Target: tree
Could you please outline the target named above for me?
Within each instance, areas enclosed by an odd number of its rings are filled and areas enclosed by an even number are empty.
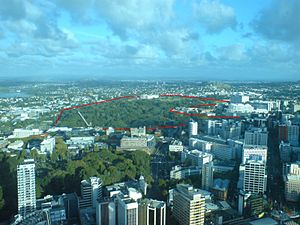
[[[5,201],[3,195],[2,185],[1,187],[0,185],[0,210],[4,207]]]

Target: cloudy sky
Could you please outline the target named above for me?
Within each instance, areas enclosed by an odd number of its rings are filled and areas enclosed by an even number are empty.
[[[1,0],[0,9],[0,77],[36,77],[40,78],[55,77],[78,77],[95,78],[100,77],[125,79],[128,77],[141,79],[146,78],[171,78],[212,79],[232,80],[237,79],[251,80],[255,79],[266,80],[299,80],[300,70],[300,0],[41,0]]]

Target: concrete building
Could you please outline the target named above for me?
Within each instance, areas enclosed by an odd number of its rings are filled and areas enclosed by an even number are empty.
[[[119,195],[117,196],[118,206],[117,215],[118,221],[118,225],[138,225],[138,205],[137,201],[128,196],[123,196]]]
[[[204,164],[203,163],[202,170],[202,189],[206,190],[210,190],[210,189],[213,185],[213,163],[212,161]]]
[[[222,179],[219,178],[214,180],[212,188],[210,190],[212,194],[213,194],[216,199],[220,200],[225,201],[227,200],[229,184],[230,181],[227,179],[222,180]]]
[[[232,147],[226,144],[213,143],[212,145],[212,149],[211,151],[215,157],[216,158],[222,160],[232,160],[236,158],[235,148]]]
[[[258,157],[250,157],[250,159],[248,159],[244,165],[244,171],[243,186],[243,190],[247,192],[256,193],[262,193],[262,194],[266,191],[267,183],[266,166],[265,161],[264,161],[260,158],[259,160]]]
[[[116,222],[116,204],[114,200],[115,199],[107,198],[103,199],[99,200],[99,201],[96,206],[96,224],[99,225],[117,225]]]
[[[89,177],[91,178],[87,181],[88,180],[82,180],[81,183],[81,198],[79,204],[81,209],[82,208],[92,207],[96,208],[97,203],[97,199],[101,198],[102,196],[102,182],[100,178],[94,177]]]
[[[278,129],[279,133],[279,141],[289,142],[292,146],[299,146],[299,127],[298,125],[284,124],[283,125],[279,125]]]
[[[244,103],[249,102],[249,96],[241,94],[235,94],[237,95],[233,95],[230,99],[230,102],[233,103]]]
[[[190,137],[198,135],[198,123],[192,120],[190,120],[189,125],[189,135]]]
[[[23,163],[17,166],[17,180],[18,202],[18,213],[22,216],[24,217],[32,212],[36,209],[36,193],[35,172],[35,163],[33,159],[25,159]]]
[[[130,131],[131,137],[139,137],[146,136],[146,127],[144,126],[142,127],[134,128],[130,128]]]
[[[268,140],[268,132],[266,130],[260,129],[250,129],[252,130],[245,131],[245,135],[244,142],[245,145],[262,145],[267,146]]]
[[[284,173],[285,191],[285,197],[287,201],[297,202],[299,198],[300,192],[300,163],[299,161],[295,163],[293,163],[288,165],[287,173],[285,175]]]
[[[250,157],[257,156],[261,157],[262,160],[266,162],[267,160],[267,154],[268,148],[265,146],[258,146],[248,145],[244,145],[243,150],[242,163],[245,163]]]
[[[191,149],[195,149],[207,152],[210,152],[211,151],[212,143],[208,141],[203,140],[195,138],[189,138],[189,148]]]
[[[178,165],[171,168],[173,169],[170,172],[170,179],[178,179],[178,180],[187,178],[187,177],[195,175],[199,175],[200,177],[201,171],[199,167],[182,167]]]
[[[33,135],[37,135],[42,134],[42,131],[38,129],[30,129],[32,130],[26,129],[14,129],[13,134],[11,138],[22,138],[29,137]]]
[[[155,147],[155,139],[153,135],[149,135],[146,137],[125,137],[125,136],[121,139],[120,144],[120,148],[123,149],[128,149],[128,150],[132,149],[134,150],[138,148],[151,148]]]
[[[282,141],[281,142],[279,146],[279,150],[281,159],[284,163],[288,163],[291,162],[292,152],[293,147],[289,144],[291,143],[286,143]]]
[[[198,189],[194,189],[191,185],[183,184],[177,184],[176,189],[174,189],[173,198],[173,215],[180,225],[202,225],[204,224],[205,214],[205,197],[200,193]]]
[[[193,166],[198,166],[196,167],[202,168],[202,165],[213,160],[213,155],[209,153],[203,152],[198,150],[194,150],[188,151],[190,150],[185,150],[181,152],[181,161],[183,162],[186,160],[191,160]]]
[[[169,147],[169,151],[172,152],[179,152],[183,151],[184,147],[182,142],[178,140],[174,140],[170,143]]]
[[[288,142],[293,146],[299,146],[299,126],[297,125],[289,125],[288,128]]]
[[[42,141],[41,144],[40,149],[41,153],[47,153],[52,154],[52,153],[55,148],[55,139],[54,137],[52,138],[48,138]]]
[[[144,199],[139,202],[138,214],[139,216],[139,225],[166,225],[166,206],[165,202],[151,199]]]

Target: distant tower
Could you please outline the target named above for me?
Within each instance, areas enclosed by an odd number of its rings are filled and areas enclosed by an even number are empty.
[[[147,193],[147,184],[144,178],[145,177],[141,175],[139,179],[139,182],[140,188],[145,196]]]
[[[202,170],[202,189],[207,190],[209,190],[213,185],[213,163],[212,161],[204,164],[203,163]]]
[[[194,121],[191,119],[189,123],[189,135],[190,137],[198,135],[198,123]]]
[[[80,208],[92,207],[96,207],[97,203],[97,199],[101,198],[102,196],[102,182],[100,178],[94,177],[90,177],[89,181],[85,180],[82,180],[81,183],[81,195],[82,199],[80,201]]]
[[[36,194],[35,173],[35,164],[33,159],[25,159],[23,164],[17,166],[17,180],[18,202],[18,212],[21,216],[25,216],[29,213],[34,211],[36,207]]]

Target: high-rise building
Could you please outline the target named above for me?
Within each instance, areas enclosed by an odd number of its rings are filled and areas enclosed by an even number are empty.
[[[205,198],[199,191],[199,190],[193,188],[193,186],[186,184],[177,184],[176,188],[174,189],[173,204],[173,214],[175,218],[179,223],[181,225],[203,225],[205,216],[204,214],[205,212]]]
[[[261,158],[257,157],[250,157],[250,159],[248,159],[244,165],[244,170],[243,189],[244,191],[254,193],[264,193],[266,190],[267,182],[266,167],[266,163]]]
[[[212,161],[204,164],[203,163],[202,170],[202,189],[207,190],[209,190],[213,185],[213,163]]]
[[[139,202],[139,207],[138,211],[139,215],[139,225],[166,225],[166,206],[165,202],[149,199],[144,199]]]
[[[245,131],[244,145],[262,145],[267,146],[268,138],[268,132],[264,130],[260,129],[251,129],[253,130]]]
[[[17,166],[17,180],[18,202],[18,212],[21,216],[25,216],[29,213],[34,211],[36,208],[36,193],[35,172],[35,163],[33,159],[25,159],[23,163]]]
[[[96,207],[97,203],[97,199],[101,198],[102,196],[102,182],[100,178],[94,177],[89,177],[91,178],[87,181],[88,180],[82,180],[81,183],[81,191],[80,208],[95,207]]]
[[[190,151],[189,150],[185,150],[181,152],[181,161],[183,162],[186,160],[191,160],[191,161],[194,166],[198,166],[198,167],[202,168],[202,165],[213,160],[213,156],[212,154],[201,151],[195,149]]]
[[[243,154],[242,163],[245,163],[249,158],[254,156],[261,157],[262,160],[266,162],[267,160],[267,150],[268,150],[266,146],[258,146],[244,145],[243,148]]]
[[[289,125],[287,129],[288,129],[288,142],[293,146],[299,146],[299,126],[297,125]]]
[[[285,190],[285,197],[287,201],[291,201],[295,202],[299,200],[300,190],[300,162],[295,162],[297,163],[288,164],[287,174],[284,174]]]
[[[116,225],[116,204],[114,200],[108,197],[107,199],[103,199],[99,200],[99,202],[96,207],[96,224],[99,225]]]
[[[118,225],[138,225],[138,205],[137,201],[128,196],[123,196],[119,195],[118,197],[117,195],[118,203],[118,212],[117,210]]]
[[[282,125],[279,125],[278,129],[279,135],[279,141],[289,142],[292,146],[299,146],[299,126],[297,125],[286,124]]]
[[[189,125],[189,134],[190,138],[191,136],[195,136],[198,135],[198,123],[192,120],[190,120]]]

